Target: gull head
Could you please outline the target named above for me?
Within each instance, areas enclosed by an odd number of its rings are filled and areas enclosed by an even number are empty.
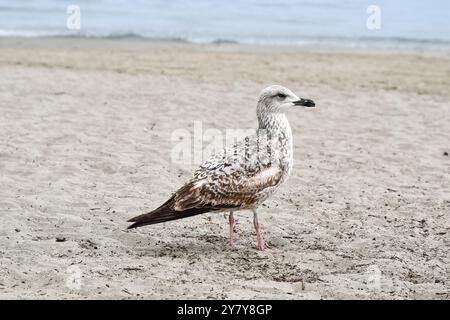
[[[309,107],[314,107],[315,103],[311,99],[300,98],[296,95],[289,89],[279,85],[272,85],[262,90],[259,96],[257,110],[259,114],[276,113],[283,113],[288,110],[298,106]]]

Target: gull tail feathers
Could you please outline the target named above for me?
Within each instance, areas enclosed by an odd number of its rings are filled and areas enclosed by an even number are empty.
[[[148,213],[140,215],[128,220],[128,222],[135,222],[127,228],[129,229],[170,221],[184,218],[204,213],[211,211],[211,208],[191,208],[184,210],[180,211],[174,210],[174,196],[158,208]]]
[[[204,197],[202,194],[195,181],[191,181],[178,190],[173,196],[158,208],[148,213],[140,215],[128,220],[128,222],[135,222],[127,228],[130,229],[153,224],[162,223],[168,221],[180,219],[212,211],[217,211],[239,207],[239,205],[226,203],[223,203],[219,205],[211,205],[208,201],[204,201]]]

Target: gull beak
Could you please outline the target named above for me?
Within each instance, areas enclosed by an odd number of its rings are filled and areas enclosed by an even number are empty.
[[[301,98],[300,100],[294,101],[293,102],[294,105],[298,106],[311,107],[315,107],[315,105],[314,101],[309,99],[305,99]]]

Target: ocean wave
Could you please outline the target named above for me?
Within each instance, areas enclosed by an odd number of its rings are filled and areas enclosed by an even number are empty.
[[[431,48],[450,49],[450,41],[439,39],[429,39],[398,37],[334,37],[328,36],[306,37],[300,37],[292,39],[282,38],[283,39],[265,38],[242,38],[238,39],[205,37],[179,37],[157,36],[143,34],[131,32],[117,33],[119,32],[107,33],[84,33],[67,31],[47,30],[14,30],[0,29],[0,38],[16,37],[31,38],[45,37],[56,38],[81,38],[104,39],[140,39],[148,41],[169,42],[194,43],[203,44],[239,44],[262,45],[269,45],[320,46],[354,47],[361,48],[369,48],[373,47],[386,48]]]

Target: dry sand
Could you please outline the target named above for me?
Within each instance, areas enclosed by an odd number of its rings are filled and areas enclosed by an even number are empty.
[[[450,295],[450,155],[450,54],[435,52],[246,46],[230,44],[202,45],[122,40],[39,39],[0,39],[0,279],[0,298],[265,298],[286,299],[405,298],[448,299]],[[289,115],[294,134],[295,165],[291,179],[264,207],[260,215],[268,251],[257,253],[250,211],[237,213],[237,246],[233,249],[227,245],[227,221],[222,214],[207,214],[179,221],[127,231],[127,218],[157,207],[190,177],[197,164],[185,166],[171,162],[172,134],[176,128],[192,131],[194,120],[202,120],[203,129],[256,128],[255,102],[261,88],[274,83],[285,85],[301,96],[316,100],[317,109],[292,111]],[[77,268],[81,273],[81,287],[66,284],[76,276]]]

